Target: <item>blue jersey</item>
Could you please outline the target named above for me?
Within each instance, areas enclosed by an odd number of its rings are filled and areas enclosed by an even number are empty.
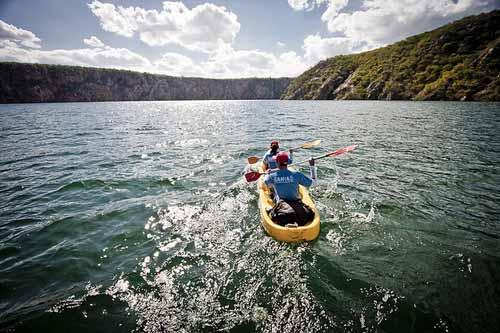
[[[291,171],[287,169],[282,169],[278,171],[267,175],[266,175],[264,179],[264,183],[268,186],[273,186],[278,199],[291,200],[291,201],[300,199],[298,188],[299,188],[299,184],[307,187],[311,186],[313,181],[311,179],[300,172],[295,171]]]
[[[268,169],[277,169],[278,167],[278,165],[274,158],[278,153],[278,151],[275,153],[272,152],[272,150],[268,150],[264,156],[263,159],[263,163],[266,164]],[[289,164],[291,164],[293,160],[292,161],[292,156],[289,156],[288,163]]]

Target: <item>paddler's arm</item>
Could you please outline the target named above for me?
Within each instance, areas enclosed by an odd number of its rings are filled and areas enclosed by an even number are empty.
[[[294,153],[293,149],[290,149],[289,152],[289,156],[288,163],[289,165],[293,163],[293,151]]]
[[[312,157],[309,161],[310,169],[310,178],[311,178],[313,182],[313,186],[316,183],[317,179],[317,169],[315,165],[315,161]]]
[[[298,181],[300,185],[304,186],[309,188],[310,187],[316,183],[316,172],[314,164],[314,161],[313,162],[309,161],[311,163],[313,163],[313,165],[310,165],[310,170],[311,172],[310,177],[307,176],[301,172],[299,172],[297,173],[298,177]]]

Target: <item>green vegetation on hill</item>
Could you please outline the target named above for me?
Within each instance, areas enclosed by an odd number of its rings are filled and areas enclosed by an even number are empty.
[[[11,63],[0,63],[0,103],[51,102],[128,101],[163,100],[194,100],[217,99],[278,99],[290,82],[290,78],[259,78],[237,79],[210,79],[166,76],[111,69],[105,69],[71,66],[33,64]]]
[[[432,31],[413,36],[392,45],[364,53],[334,57],[321,62],[292,81],[282,96],[283,99],[361,99],[384,100],[473,100],[496,101],[500,100],[500,10],[465,18]]]

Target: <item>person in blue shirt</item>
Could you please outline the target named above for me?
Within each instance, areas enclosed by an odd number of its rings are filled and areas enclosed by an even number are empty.
[[[280,200],[291,201],[296,201],[301,199],[299,193],[299,185],[302,185],[306,187],[310,187],[316,178],[316,170],[314,164],[314,158],[309,161],[311,172],[311,179],[302,173],[297,171],[292,171],[288,169],[288,166],[290,159],[286,152],[279,152],[274,159],[279,169],[278,171],[267,174],[264,179],[265,185],[273,188],[274,190],[276,202]]]
[[[273,169],[277,169],[278,167],[275,158],[279,152],[279,142],[275,140],[273,141],[272,141],[270,145],[270,149],[267,151],[262,160],[264,170]],[[288,162],[288,164],[291,164],[293,160],[293,151],[294,150],[290,149],[290,154]]]
[[[316,170],[314,164],[314,159],[309,160],[311,172],[311,179],[300,172],[289,170],[288,167],[289,155],[285,152],[280,152],[274,157],[278,165],[279,171],[269,170],[264,179],[264,184],[272,188],[274,193],[275,205],[269,212],[271,219],[279,225],[284,226],[290,225],[299,226],[303,226],[314,219],[314,211],[302,201],[299,192],[299,184],[309,188],[316,179]]]

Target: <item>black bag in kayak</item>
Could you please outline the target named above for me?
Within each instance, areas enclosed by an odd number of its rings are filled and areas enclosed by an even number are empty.
[[[279,225],[284,226],[287,224],[291,224],[295,223],[299,226],[302,226],[306,224],[314,218],[314,213],[312,209],[300,200],[292,201],[279,200],[275,205],[269,213],[272,220]]]

